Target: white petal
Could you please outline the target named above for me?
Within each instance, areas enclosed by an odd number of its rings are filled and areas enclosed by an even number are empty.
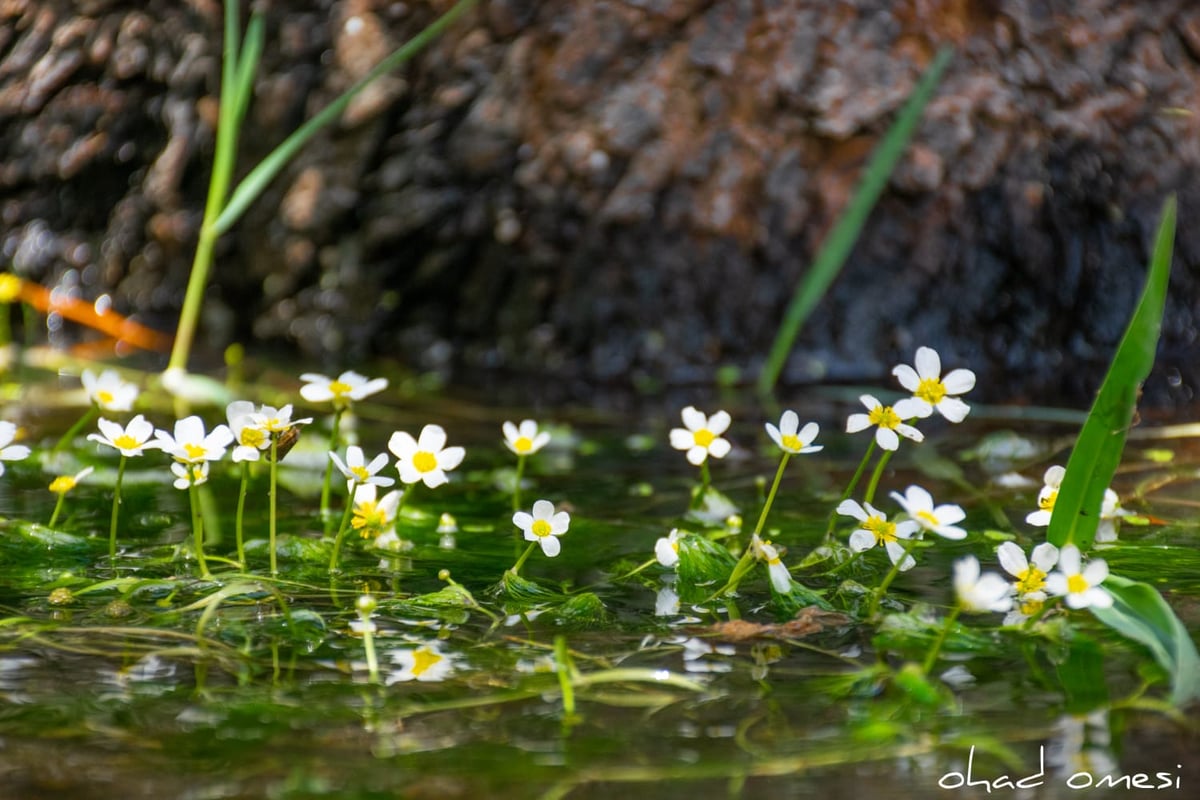
[[[784,411],[781,416],[779,430],[783,434],[795,435],[799,424],[799,418],[795,411],[789,410]]]
[[[779,429],[771,423],[765,423],[765,429],[769,436],[776,445],[782,448],[784,447],[782,440],[782,435]]]
[[[939,378],[941,371],[940,357],[936,351],[928,347],[921,347],[916,351],[915,360],[915,366],[917,374],[922,378]]]
[[[410,460],[417,451],[418,447],[417,443],[409,433],[401,431],[397,431],[392,434],[388,443],[388,449],[399,459]]]
[[[554,504],[547,500],[541,499],[533,503],[532,511],[534,519],[543,520],[549,520],[554,513]]]
[[[920,378],[914,369],[907,365],[897,365],[893,370],[893,373],[902,387],[911,392],[915,392],[919,388],[920,382]]]
[[[1053,465],[1044,472],[1043,483],[1047,486],[1055,488],[1060,487],[1062,481],[1065,476],[1066,471],[1065,467],[1058,465]]]
[[[441,426],[434,424],[427,424],[422,429],[419,435],[418,444],[418,448],[423,451],[434,452],[438,452],[442,450],[445,445],[447,437],[445,431]]]
[[[510,421],[505,421],[502,425],[502,429],[505,440],[509,442],[512,442],[520,438],[520,433],[516,425]]]
[[[846,428],[846,432],[851,433],[855,433],[867,429],[871,424],[868,414],[856,413],[850,415],[847,419]]]
[[[1057,564],[1059,557],[1059,550],[1055,545],[1049,542],[1043,542],[1034,548],[1031,555],[1031,561],[1033,565],[1043,572],[1048,573]]]
[[[1096,587],[1092,587],[1087,590],[1084,595],[1088,605],[1093,608],[1099,608],[1103,609],[1110,608],[1114,602],[1114,598],[1109,592],[1102,588]]]
[[[465,457],[465,449],[459,446],[445,448],[438,456],[438,463],[441,469],[446,470],[451,470],[459,466]]]
[[[551,519],[551,534],[556,536],[566,533],[569,527],[570,519],[569,513],[565,511],[558,511]]]
[[[835,510],[838,514],[852,517],[864,522],[868,517],[868,515],[856,500],[848,499],[841,502]]]
[[[876,542],[875,536],[869,532],[863,529],[857,529],[850,536],[848,542],[850,549],[856,552],[862,552],[870,549],[875,546]]]
[[[946,419],[951,422],[956,423],[962,422],[970,412],[970,406],[964,402],[954,397],[945,397],[938,403],[936,407],[939,413]]]
[[[1063,547],[1060,551],[1059,566],[1060,571],[1066,576],[1080,574],[1081,560],[1081,554],[1076,545],[1068,544]]]
[[[448,482],[448,478],[442,469],[437,468],[424,473],[422,479],[425,485],[429,488],[436,488]]]
[[[560,541],[556,538],[552,536],[539,537],[542,551],[548,557],[554,558],[560,553],[561,547]]]
[[[974,388],[976,381],[976,376],[971,370],[965,369],[955,369],[946,375],[942,382],[947,393],[953,395],[957,395],[965,393]]]
[[[671,446],[676,449],[685,450],[692,448],[695,444],[694,434],[690,431],[680,428],[675,428],[670,431],[669,438]]]
[[[933,511],[933,515],[938,521],[944,525],[952,525],[965,519],[965,512],[960,506],[949,504],[945,504],[936,507]]]
[[[522,530],[527,531],[531,528],[535,518],[528,512],[522,511],[518,511],[513,514],[512,520],[515,526]]]
[[[809,422],[799,431],[798,438],[807,445],[811,445],[815,440],[819,434],[819,425],[814,422]]]
[[[693,465],[698,466],[704,462],[708,454],[708,450],[705,447],[695,446],[689,449],[686,455],[687,460]]]
[[[691,431],[695,431],[705,428],[708,422],[707,417],[691,405],[683,409],[681,413],[681,418],[686,428]]]
[[[1049,524],[1051,517],[1051,511],[1040,509],[1028,514],[1025,519],[1026,523],[1038,527],[1044,527]]]
[[[727,430],[731,423],[731,418],[729,414],[723,410],[719,410],[709,418],[707,427],[709,431],[715,435],[719,436]]]
[[[889,429],[883,428],[878,428],[876,432],[876,442],[884,450],[894,451],[898,449],[899,443],[899,439],[895,432]]]
[[[1089,586],[1096,586],[1103,582],[1109,575],[1109,570],[1106,562],[1102,559],[1094,559],[1084,569],[1082,574]]]
[[[879,400],[873,396],[868,394],[865,394],[860,396],[859,400],[864,406],[870,410],[872,410],[882,405]]]
[[[406,484],[414,484],[422,479],[422,474],[410,461],[398,460],[396,467],[398,471],[400,480]]]
[[[708,451],[714,458],[723,458],[731,451],[731,445],[728,440],[721,438],[716,438],[708,445]]]
[[[892,407],[897,416],[902,420],[906,420],[916,418],[926,418],[932,414],[932,406],[927,402],[918,398],[910,397],[897,401]]]
[[[1024,552],[1019,546],[1012,542],[1003,542],[996,550],[998,560],[1005,571],[1014,576],[1018,576],[1027,570],[1029,565]]]

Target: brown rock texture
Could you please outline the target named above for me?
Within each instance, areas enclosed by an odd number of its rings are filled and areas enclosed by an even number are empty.
[[[942,44],[957,52],[908,152],[843,272],[800,338],[785,381],[879,381],[923,343],[940,348],[947,363],[974,367],[985,399],[1087,400],[1118,339],[1140,287],[1160,205],[1169,191],[1181,195],[1177,256],[1159,365],[1146,390],[1162,402],[1189,404],[1200,373],[1196,344],[1200,235],[1191,223],[1200,203],[1200,10],[1191,2],[981,0],[835,1],[797,0],[484,0],[449,34],[362,97],[282,175],[223,244],[206,308],[206,340],[282,344],[338,367],[372,354],[394,356],[420,368],[499,368],[579,387],[614,381],[649,386],[708,383],[722,365],[757,373],[794,286],[853,191],[867,157]],[[211,161],[220,53],[220,4],[214,0],[0,0],[0,250],[15,272],[87,298],[110,292],[117,308],[170,327],[186,280]],[[305,0],[262,4],[269,36],[239,161],[247,166],[451,3]]]

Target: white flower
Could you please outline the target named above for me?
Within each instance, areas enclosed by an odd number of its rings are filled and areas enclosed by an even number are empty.
[[[73,476],[63,475],[55,477],[49,486],[49,490],[57,494],[64,494],[75,488],[80,482],[94,471],[94,467],[87,467]]]
[[[431,424],[424,426],[417,440],[405,432],[393,432],[387,447],[396,457],[396,466],[401,481],[407,485],[422,480],[428,488],[434,488],[448,482],[446,472],[458,466],[464,458],[465,450],[461,447],[445,447],[446,433],[439,425]]]
[[[1037,499],[1039,510],[1026,515],[1026,523],[1043,528],[1049,524],[1066,469],[1058,464],[1050,467],[1045,471],[1043,479],[1043,487],[1039,492]]]
[[[378,534],[393,522],[399,509],[401,493],[396,491],[389,492],[381,498],[377,498],[377,488],[375,484],[368,483],[356,487],[353,499],[353,508],[351,526],[364,538]]]
[[[17,428],[13,423],[6,421],[0,421],[0,476],[4,471],[3,461],[13,461],[25,459],[30,455],[31,451],[27,446],[11,444],[17,434]]]
[[[656,594],[655,611],[655,616],[674,616],[680,614],[680,599],[677,593],[672,586],[667,585],[660,588]]]
[[[997,547],[997,555],[1003,569],[1017,579],[1014,589],[1019,597],[1024,598],[1035,593],[1043,594],[1047,576],[1057,563],[1059,556],[1058,548],[1049,542],[1041,543],[1032,550],[1032,559],[1027,559],[1022,549],[1013,542],[1005,542]]]
[[[778,428],[769,422],[764,425],[769,436],[785,453],[792,454],[810,453],[822,450],[823,446],[812,445],[819,432],[819,426],[814,422],[810,422],[798,431],[799,423],[798,415],[793,410],[787,410],[783,412]]]
[[[97,377],[89,368],[82,371],[81,380],[89,399],[103,411],[116,412],[129,412],[139,393],[137,386],[121,379],[114,370],[105,370]]]
[[[567,532],[570,520],[568,512],[564,511],[555,512],[553,504],[545,499],[534,502],[531,514],[524,511],[517,511],[512,518],[514,525],[524,532],[524,540],[539,543],[544,554],[548,557],[556,557],[560,551],[560,543],[557,538]]]
[[[161,448],[178,461],[192,464],[207,461],[218,461],[224,454],[226,449],[233,441],[233,432],[224,424],[215,427],[211,433],[205,433],[204,424],[200,417],[194,415],[175,422],[173,435],[164,430],[156,430],[155,435]]]
[[[919,417],[920,407],[915,399],[907,398],[899,401],[893,406],[884,406],[874,396],[863,394],[859,399],[868,410],[867,414],[859,413],[852,414],[847,418],[846,432],[853,433],[861,431],[873,426],[877,426],[875,437],[878,445],[883,449],[893,451],[899,449],[899,434],[916,442],[923,442],[924,434],[902,420]]]
[[[506,447],[515,454],[519,456],[530,455],[539,451],[550,441],[550,433],[543,431],[539,431],[537,422],[531,419],[526,419],[520,422],[519,426],[509,421],[504,422],[502,426]]]
[[[685,451],[688,462],[699,467],[711,454],[714,458],[723,458],[731,449],[730,443],[720,435],[729,428],[731,420],[730,415],[722,410],[709,417],[690,405],[682,410],[681,415],[685,428],[674,428],[669,433],[671,447]]]
[[[141,456],[146,449],[158,449],[162,443],[150,440],[154,433],[154,426],[139,413],[124,427],[103,417],[98,420],[99,433],[88,434],[87,439],[118,450],[125,457]]]
[[[685,534],[681,533],[678,529],[672,529],[666,537],[659,538],[655,545],[655,556],[660,565],[670,568],[675,566],[679,560],[679,542]]]
[[[1130,516],[1130,512],[1121,507],[1118,494],[1109,487],[1105,492],[1100,515],[1100,521],[1098,525],[1094,541],[1098,544],[1106,544],[1116,541],[1118,537],[1118,523],[1121,517]]]
[[[176,479],[173,483],[174,487],[180,490],[187,490],[191,485],[199,486],[207,481],[209,473],[209,462],[203,461],[188,463],[176,461],[171,464],[170,468]]]
[[[957,423],[965,419],[970,409],[966,403],[954,396],[966,393],[974,387],[977,376],[969,369],[955,369],[942,378],[940,358],[936,351],[927,347],[921,347],[916,351],[915,368],[905,365],[898,365],[892,371],[904,388],[912,392],[918,409],[917,416],[924,418],[930,416],[935,408],[947,420]]]
[[[401,668],[391,672],[384,681],[388,685],[415,680],[422,682],[435,682],[444,680],[453,672],[454,666],[453,659],[440,652],[436,645],[422,645],[415,648],[396,650],[391,653],[391,661]]]
[[[238,400],[227,405],[227,420],[236,445],[232,454],[232,462],[239,463],[245,461],[259,461],[261,452],[270,446],[270,436],[255,413],[255,405],[250,401]]]
[[[1071,609],[1080,609],[1089,607],[1108,608],[1113,605],[1113,596],[1099,585],[1108,577],[1109,572],[1106,562],[1102,559],[1095,559],[1089,562],[1085,568],[1081,569],[1081,555],[1079,550],[1074,544],[1068,544],[1062,548],[1059,556],[1058,571],[1051,573],[1046,580],[1046,588],[1049,593],[1056,596],[1065,596],[1065,602]]]
[[[887,520],[886,515],[876,509],[869,503],[862,505],[848,498],[836,508],[837,513],[857,519],[861,526],[849,536],[849,547],[856,552],[863,552],[877,545],[883,545],[891,561],[895,565],[903,558],[899,571],[906,571],[915,566],[915,559],[910,555],[905,555],[905,547],[899,541],[911,539],[920,528],[919,524],[912,520],[893,522]]]
[[[337,379],[331,379],[321,374],[307,373],[300,376],[306,383],[300,390],[301,397],[310,402],[323,402],[332,401],[336,408],[344,408],[352,401],[358,401],[387,388],[388,382],[386,378],[369,379],[353,371],[345,371]]]
[[[923,530],[930,531],[948,539],[957,540],[965,538],[968,534],[964,529],[953,524],[965,519],[965,513],[960,506],[949,504],[934,506],[932,496],[924,489],[915,485],[907,488],[904,495],[894,492],[889,494]]]
[[[763,541],[756,534],[751,540],[750,544],[755,557],[767,563],[770,580],[774,590],[782,594],[791,591],[792,580],[787,567],[783,564],[777,548],[772,545],[770,541]]]
[[[954,574],[953,581],[957,597],[964,610],[979,613],[1008,611],[1012,606],[1012,586],[999,575],[991,572],[981,575],[979,561],[973,556],[968,556],[954,561]]]
[[[363,449],[357,445],[352,445],[347,448],[345,463],[340,459],[336,452],[330,451],[329,456],[340,472],[347,478],[348,488],[356,484],[362,485],[371,484],[382,487],[392,486],[396,480],[386,476],[376,475],[380,470],[387,465],[388,459],[387,454],[380,454],[366,464]]]
[[[309,424],[314,420],[310,418],[291,420],[293,409],[291,403],[277,409],[271,406],[263,405],[253,414],[256,424],[271,435],[277,437],[281,434],[298,425]]]

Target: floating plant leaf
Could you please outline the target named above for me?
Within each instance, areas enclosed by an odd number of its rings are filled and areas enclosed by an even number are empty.
[[[501,582],[497,588],[500,595],[510,602],[516,609],[527,609],[535,605],[561,602],[566,598],[564,594],[544,587],[532,581],[525,579],[509,570],[504,573]]]
[[[779,618],[784,620],[793,618],[802,610],[808,608],[815,608],[826,611],[831,611],[835,608],[819,593],[793,580],[788,592],[778,592],[772,582],[771,589],[772,605]]]
[[[1127,434],[1133,418],[1141,385],[1151,370],[1161,327],[1173,248],[1176,214],[1175,198],[1172,194],[1164,204],[1144,290],[1074,447],[1055,502],[1047,534],[1047,540],[1060,547],[1071,542],[1086,553],[1094,540],[1104,496],[1119,463]]]
[[[1147,647],[1155,659],[1170,677],[1172,688],[1170,699],[1175,705],[1181,705],[1200,697],[1200,657],[1185,627],[1158,591],[1149,585],[1110,575],[1103,585],[1114,598],[1114,605],[1108,609],[1091,608],[1093,615],[1102,622],[1122,635]]]
[[[737,561],[727,549],[701,536],[688,533],[683,535],[677,540],[679,560],[675,567],[678,577],[676,586],[681,598],[688,602],[694,602],[710,596],[713,590],[723,585],[729,580]]]
[[[610,616],[605,606],[598,596],[592,592],[585,592],[572,596],[560,605],[547,612],[552,619],[566,627],[576,629],[594,628],[599,627],[610,622]]]

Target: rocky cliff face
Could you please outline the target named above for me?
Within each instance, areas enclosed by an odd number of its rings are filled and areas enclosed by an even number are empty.
[[[1195,349],[1200,232],[1191,223],[1200,201],[1200,12],[1189,2],[915,0],[904,2],[782,0],[485,0],[450,34],[363,97],[288,170],[223,244],[204,320],[209,340],[281,343],[341,365],[369,354],[394,355],[420,367],[497,367],[582,382],[617,381],[651,385],[710,381],[721,365],[756,373],[795,283],[851,194],[865,159],[941,43],[958,52],[906,157],[843,273],[801,337],[786,380],[877,380],[922,343],[943,348],[947,362],[974,366],[990,399],[1080,400],[1090,396],[1140,287],[1158,209],[1167,191],[1180,191],[1181,227],[1160,366],[1148,389],[1159,399],[1186,404],[1200,375]],[[218,85],[220,4],[214,0],[2,0],[0,12],[0,249],[19,273],[89,298],[109,292],[118,308],[170,327],[180,301],[206,189]],[[450,3],[309,0],[267,4],[268,47],[241,150],[248,165]]]

